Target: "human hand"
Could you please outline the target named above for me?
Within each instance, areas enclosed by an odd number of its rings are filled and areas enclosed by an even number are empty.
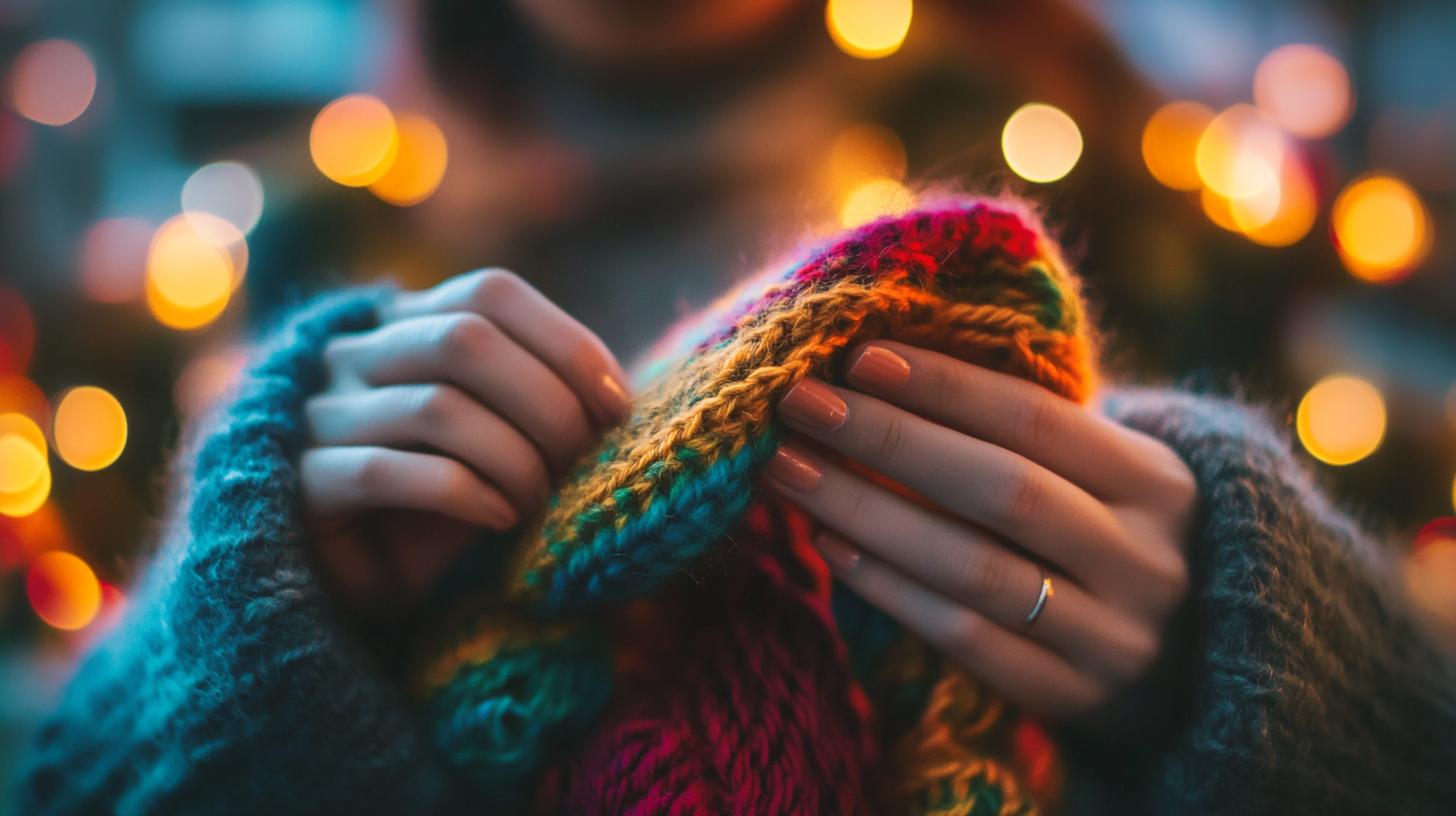
[[[381,325],[373,330],[334,338],[324,350],[330,385],[305,404],[310,443],[300,462],[303,493],[317,555],[328,582],[343,599],[357,606],[376,607],[410,601],[428,588],[483,530],[506,530],[544,505],[553,483],[605,427],[625,418],[628,411],[627,380],[613,355],[595,335],[514,274],[500,270],[483,270],[456,276],[426,291],[399,293],[381,308]]]
[[[1182,460],[1162,443],[1021,379],[900,343],[876,340],[849,355],[845,389],[811,379],[797,384],[780,402],[779,415],[796,434],[783,444],[769,466],[766,483],[816,517],[824,525],[815,542],[836,577],[1018,704],[1046,716],[1094,721],[1117,694],[1145,678],[1164,649],[1164,631],[1190,591],[1186,540],[1198,498],[1194,477]],[[891,490],[814,451],[814,446],[834,451],[910,489],[927,503]],[[1046,578],[1054,591],[1034,621],[1028,622]]]

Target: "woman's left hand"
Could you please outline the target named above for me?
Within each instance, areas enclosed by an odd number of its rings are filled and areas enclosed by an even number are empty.
[[[1119,692],[1147,676],[1163,650],[1164,632],[1189,593],[1188,533],[1198,497],[1194,477],[1179,457],[1162,443],[1024,380],[900,343],[876,341],[850,353],[846,376],[852,390],[810,379],[797,384],[780,402],[779,415],[792,430],[912,490],[928,502],[897,492],[811,451],[815,446],[793,436],[781,446],[768,469],[768,483],[822,522],[816,544],[838,578],[997,689],[1003,696],[1045,716],[1093,720]],[[1051,580],[1049,597],[1030,623],[1047,578]]]

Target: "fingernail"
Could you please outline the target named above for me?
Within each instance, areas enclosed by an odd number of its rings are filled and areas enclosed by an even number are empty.
[[[898,389],[908,382],[911,372],[909,364],[904,358],[884,347],[872,345],[864,347],[847,370],[847,379],[853,384],[883,391]]]
[[[598,385],[598,400],[605,415],[603,418],[610,422],[616,422],[624,419],[629,415],[631,406],[630,399],[623,385],[614,377],[610,374],[603,374]]]
[[[783,445],[778,448],[766,469],[768,474],[793,489],[806,492],[816,489],[822,478],[822,472],[810,457],[801,451],[788,445]]]
[[[825,384],[807,378],[797,384],[780,400],[780,410],[784,418],[791,423],[821,431],[832,431],[843,425],[847,417],[847,404]]]
[[[823,531],[816,535],[813,541],[817,549],[830,565],[842,570],[851,570],[861,562],[861,553],[839,535],[827,531]]]

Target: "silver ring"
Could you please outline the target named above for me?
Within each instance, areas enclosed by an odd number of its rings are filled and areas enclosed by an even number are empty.
[[[1030,625],[1038,619],[1045,609],[1049,600],[1054,594],[1052,579],[1043,573],[1039,595],[1033,607],[1025,619],[1025,624]]]

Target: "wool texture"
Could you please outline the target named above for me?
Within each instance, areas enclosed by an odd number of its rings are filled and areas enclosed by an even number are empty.
[[[845,350],[858,341],[890,337],[1024,377],[1068,399],[1084,401],[1094,384],[1088,329],[1075,280],[1029,213],[1013,203],[955,199],[866,225],[807,253],[803,260],[754,280],[669,337],[642,369],[648,381],[629,421],[610,433],[561,489],[485,593],[468,603],[441,654],[426,666],[421,680],[440,749],[488,792],[525,792],[563,746],[584,745],[572,760],[545,773],[542,808],[578,813],[854,814],[858,813],[1009,814],[1035,811],[1035,801],[1007,758],[1016,721],[980,683],[831,580],[808,541],[812,524],[792,509],[757,495],[753,481],[782,436],[774,406],[804,376],[837,377]]]

